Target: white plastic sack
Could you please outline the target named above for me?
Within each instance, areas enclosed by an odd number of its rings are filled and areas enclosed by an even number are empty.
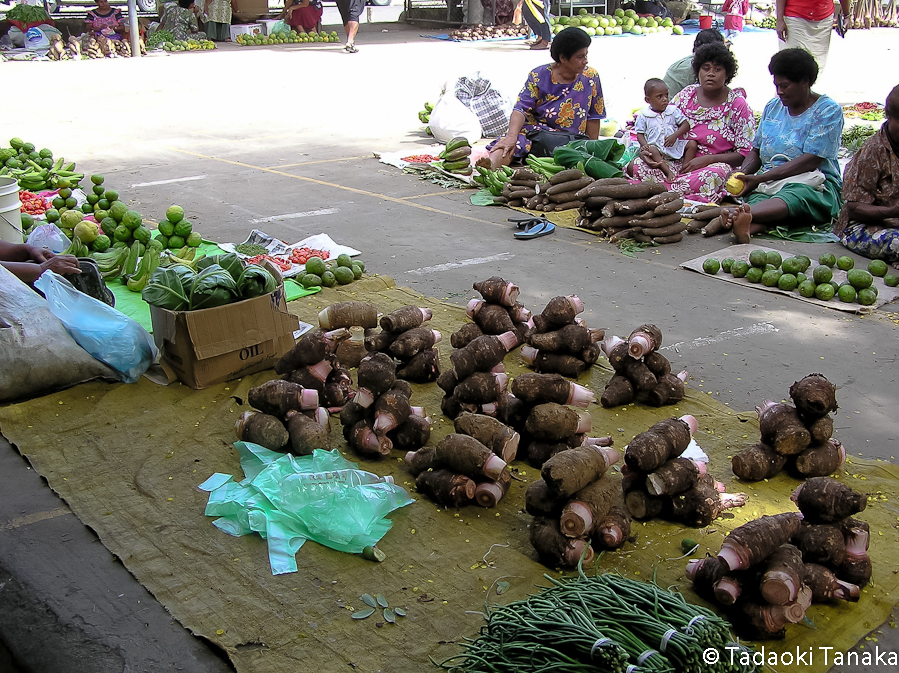
[[[0,264],[0,369],[0,403],[47,393],[97,378],[118,379],[114,371],[94,358],[75,342],[58,319],[49,310],[43,298]]]
[[[9,30],[6,37],[8,37],[14,47],[20,48],[24,47],[25,35],[18,27],[14,26],[10,26]]]
[[[54,224],[50,223],[36,226],[29,235],[27,239],[27,244],[40,248],[46,248],[57,254],[61,253],[68,248],[71,242],[62,230]]]
[[[434,137],[443,144],[456,137],[465,137],[470,143],[474,143],[481,138],[482,129],[478,116],[457,99],[454,92],[454,87],[447,87],[437,102],[430,116],[429,126]]]
[[[26,30],[24,44],[25,48],[32,51],[43,51],[48,50],[50,45],[49,40],[43,31],[37,27],[33,27]]]
[[[106,304],[75,289],[69,281],[52,271],[46,271],[33,283],[45,295],[48,308],[62,323],[77,343],[95,358],[113,368],[121,380],[128,383],[136,382],[153,363],[158,353],[153,340],[145,329],[137,322]]]

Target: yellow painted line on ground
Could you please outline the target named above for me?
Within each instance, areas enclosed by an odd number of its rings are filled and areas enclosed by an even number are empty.
[[[297,175],[273,168],[260,167],[242,162],[203,154],[170,146],[170,150],[198,158],[210,160],[278,175],[333,188],[408,206],[432,213],[498,227],[509,228],[507,224],[494,222],[426,206],[408,199],[417,197],[393,197],[378,193],[313,178]],[[609,249],[597,246],[593,249],[604,255],[615,256],[620,254],[617,249]],[[575,239],[562,239],[565,243],[587,248],[588,242]],[[670,269],[675,268],[663,263],[637,258],[641,261]]]
[[[346,157],[326,160],[316,160],[312,161],[289,164],[267,167],[269,169],[275,170],[300,166],[325,163],[364,159],[371,158],[367,155],[365,156]]]
[[[414,195],[406,197],[402,197],[401,196],[402,200],[407,200],[435,196],[448,194],[446,190],[443,191],[419,195]]]
[[[67,508],[57,508],[57,509],[36,513],[16,518],[0,525],[0,531],[10,530],[33,524],[38,522],[55,518],[73,513]]]

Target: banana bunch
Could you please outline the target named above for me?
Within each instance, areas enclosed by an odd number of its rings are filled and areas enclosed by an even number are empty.
[[[102,276],[104,280],[112,280],[120,276],[123,270],[130,251],[126,246],[121,248],[112,248],[105,252],[95,252],[90,255],[97,263]]]
[[[168,251],[169,254],[160,261],[159,266],[168,267],[178,264],[184,265],[196,270],[196,263],[206,255],[202,254],[197,257],[197,248],[186,246],[177,251]]]
[[[152,274],[159,265],[160,261],[160,253],[157,248],[153,247],[147,249],[135,271],[131,276],[126,279],[126,285],[128,289],[134,292],[142,292],[146,286]]]
[[[82,242],[78,236],[74,236],[69,247],[64,250],[62,254],[72,255],[76,257],[90,257],[91,253],[87,245]]]
[[[418,116],[421,123],[428,124],[430,119],[430,115],[433,110],[434,106],[431,102],[425,102],[423,110],[419,111]]]
[[[64,158],[58,158],[51,168],[45,168],[32,159],[25,160],[25,168],[13,168],[3,167],[0,171],[0,176],[8,176],[16,179],[21,189],[35,192],[55,187],[61,179],[67,180],[71,183],[76,184],[83,178],[83,174],[74,172],[75,162],[64,165]]]
[[[450,140],[446,145],[445,149],[438,157],[444,161],[438,165],[444,170],[451,173],[466,176],[471,175],[473,171],[470,161],[470,157],[472,150],[470,145],[467,139],[463,137],[457,137]]]

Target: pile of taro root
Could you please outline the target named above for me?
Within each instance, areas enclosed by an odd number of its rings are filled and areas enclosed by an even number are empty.
[[[486,26],[479,24],[464,26],[450,31],[449,36],[452,39],[458,41],[472,41],[492,39],[507,37],[526,37],[529,33],[529,29],[526,24],[507,24],[490,26]]]
[[[813,603],[833,603],[858,600],[860,591],[870,580],[873,567],[867,553],[869,538],[869,524],[851,517],[865,509],[867,498],[828,476],[807,479],[795,490],[792,497],[801,513],[787,513],[761,517],[735,529],[726,537],[718,554],[689,562],[686,571],[698,594],[724,607],[739,636],[751,639],[779,639],[785,637],[787,625],[804,622],[806,610]]]

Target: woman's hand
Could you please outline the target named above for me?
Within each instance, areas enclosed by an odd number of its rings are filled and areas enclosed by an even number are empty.
[[[37,248],[39,247],[29,245],[27,250],[29,257],[29,259],[37,263],[43,263],[48,261],[57,255],[47,248]]]
[[[776,24],[776,30],[779,40],[786,43],[788,36],[788,29],[785,20],[782,16],[778,18]]]
[[[757,186],[763,182],[758,175],[744,174],[737,177],[743,182],[743,189],[737,194],[734,196],[742,197],[755,190]]]
[[[77,258],[72,255],[56,255],[41,263],[41,272],[49,270],[61,275],[76,274],[81,274],[80,266]]]
[[[517,137],[503,136],[494,146],[492,151],[502,150],[504,157],[510,156],[514,151],[517,143]]]
[[[717,155],[704,155],[702,156],[697,156],[683,165],[681,169],[681,173],[689,173],[706,167],[717,162]]]

